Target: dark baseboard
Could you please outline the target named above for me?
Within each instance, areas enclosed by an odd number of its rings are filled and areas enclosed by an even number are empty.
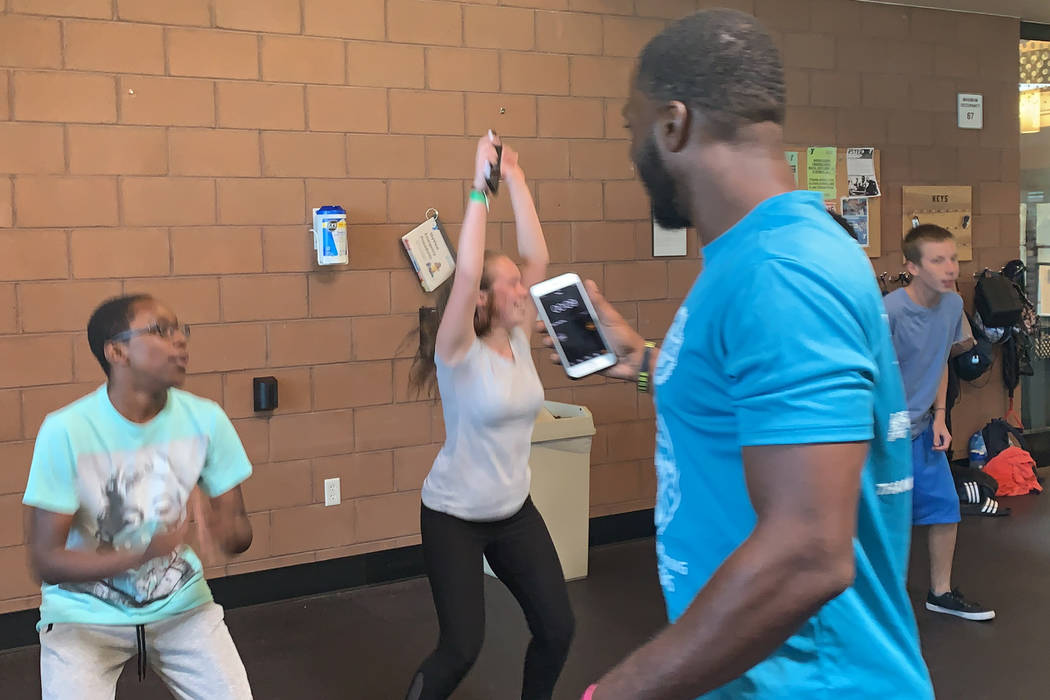
[[[594,518],[590,519],[589,538],[589,546],[593,547],[608,544],[636,539],[651,537],[655,536],[654,509],[648,509]]]
[[[422,548],[417,545],[328,560],[213,579],[209,584],[216,602],[228,609],[386,583],[424,575]],[[652,536],[654,532],[652,509],[590,519],[589,546],[597,546]],[[34,627],[39,619],[38,609],[0,614],[0,651],[39,643]]]
[[[39,620],[39,610],[33,609],[13,612],[0,615],[0,652],[7,649],[39,644],[39,638],[36,632],[36,625]]]
[[[422,547],[417,545],[321,561],[224,577],[208,581],[215,601],[227,609],[314,595],[378,584],[421,575],[423,571]]]

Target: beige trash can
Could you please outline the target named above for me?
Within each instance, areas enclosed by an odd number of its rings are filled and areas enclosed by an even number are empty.
[[[534,427],[529,463],[532,471],[531,494],[534,503],[544,519],[554,542],[566,580],[585,578],[588,571],[590,457],[592,440],[595,430],[592,415],[586,407],[546,400]],[[488,575],[494,575],[486,561],[483,568]]]

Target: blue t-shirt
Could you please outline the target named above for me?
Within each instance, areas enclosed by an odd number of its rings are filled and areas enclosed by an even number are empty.
[[[112,405],[105,386],[47,416],[38,434],[23,503],[44,510],[75,516],[66,543],[67,549],[146,549],[155,531],[177,524],[185,518],[187,498],[197,483],[212,498],[234,488],[250,476],[252,468],[242,445],[228,417],[216,403],[176,389],[169,389],[166,406],[150,421],[141,425],[125,419]],[[41,624],[62,623],[117,625],[145,624],[165,619],[211,601],[211,594],[203,576],[201,562],[190,547],[184,547],[116,577],[95,582],[42,584]]]
[[[744,479],[742,446],[870,441],[869,457],[862,473],[855,544],[855,584],[827,604],[766,660],[704,698],[863,698],[928,699],[934,697],[905,584],[911,523],[911,480],[909,429],[902,386],[880,294],[865,254],[825,211],[820,194],[799,191],[768,199],[703,250],[705,268],[677,313],[666,336],[653,377],[657,414],[657,558],[669,619],[678,619],[723,561],[749,536],[757,521]]]
[[[884,297],[892,339],[898,359],[906,393],[913,437],[921,434],[930,423],[930,410],[934,404],[952,345],[963,338],[963,301],[956,292],[943,293],[935,307],[925,307],[913,301],[905,288],[900,288]]]

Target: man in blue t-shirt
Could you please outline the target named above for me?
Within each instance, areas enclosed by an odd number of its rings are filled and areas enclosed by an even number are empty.
[[[912,442],[912,461],[914,473],[913,525],[927,527],[930,568],[930,587],[926,603],[926,609],[972,620],[989,620],[995,618],[995,612],[965,598],[959,590],[951,586],[951,576],[960,512],[960,502],[946,455],[951,443],[951,436],[946,424],[946,400],[948,381],[948,360],[951,347],[966,338],[963,327],[963,301],[955,291],[959,268],[954,237],[949,231],[933,224],[923,224],[912,229],[905,237],[902,248],[912,283],[885,296],[886,310],[907,396]]]
[[[675,22],[649,42],[642,53],[624,114],[632,135],[632,157],[651,197],[655,219],[666,228],[696,227],[706,266],[675,316],[659,350],[646,343],[588,283],[601,321],[620,360],[607,374],[647,386],[650,366],[656,404],[658,489],[655,516],[658,571],[671,624],[586,691],[593,700],[685,700],[689,698],[885,698],[927,700],[933,695],[905,585],[910,529],[911,485],[906,404],[881,298],[865,255],[826,213],[820,193],[793,191],[793,178],[783,156],[784,81],[780,60],[771,38],[750,15],[728,10],[708,10]]]
[[[178,697],[243,699],[252,697],[244,667],[203,576],[201,561],[188,545],[187,505],[193,490],[199,486],[197,517],[198,540],[215,542],[225,554],[243,553],[251,544],[252,532],[239,486],[251,473],[251,466],[230,420],[217,404],[179,390],[186,377],[189,331],[168,308],[145,294],[111,299],[95,309],[87,328],[89,346],[107,375],[106,385],[47,416],[39,431],[23,502],[30,507],[29,546],[31,565],[42,581],[40,626],[42,697],[48,700],[88,700],[112,698],[124,663],[138,652],[140,680],[148,662]]]

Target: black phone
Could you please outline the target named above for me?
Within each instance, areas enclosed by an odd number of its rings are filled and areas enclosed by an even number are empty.
[[[486,185],[490,193],[494,195],[498,193],[500,178],[501,165],[502,147],[502,143],[497,143],[495,146],[497,157],[495,164],[490,164],[489,172],[486,178]],[[491,132],[494,137],[497,136],[495,132]]]

